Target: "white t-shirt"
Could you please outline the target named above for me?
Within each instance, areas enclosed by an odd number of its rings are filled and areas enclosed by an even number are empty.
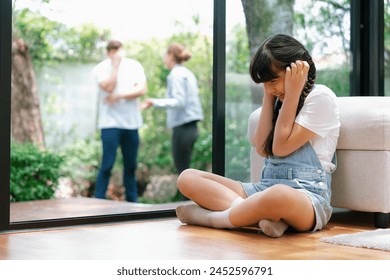
[[[113,104],[109,104],[104,101],[107,96],[109,94],[98,86],[99,96],[99,114],[98,129],[107,128],[136,129],[141,127],[143,123],[142,116],[140,112],[137,99],[129,100],[121,99]],[[118,70],[118,74],[117,83],[115,88],[113,94],[122,94],[131,91],[134,86],[138,83],[143,83],[146,79],[142,65],[138,61],[127,58],[122,58]],[[93,68],[93,75],[97,83],[97,85],[110,77],[112,67],[110,59],[105,59]]]
[[[309,130],[315,132],[316,136],[310,140],[310,142],[320,161],[326,172],[331,172],[336,166],[331,162],[336,148],[339,135],[340,124],[338,107],[335,93],[330,89],[323,85],[316,85],[307,97],[301,110],[296,118],[295,122]]]

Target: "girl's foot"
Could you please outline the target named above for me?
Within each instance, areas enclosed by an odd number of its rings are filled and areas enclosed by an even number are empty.
[[[281,237],[287,229],[289,225],[282,221],[281,220],[277,222],[273,222],[269,220],[265,219],[264,219],[259,222],[259,224],[260,230],[266,235],[274,238]]]

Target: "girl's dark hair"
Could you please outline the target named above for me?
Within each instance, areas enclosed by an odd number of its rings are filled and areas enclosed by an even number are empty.
[[[293,62],[299,60],[306,61],[310,67],[308,74],[308,80],[303,88],[297,108],[296,114],[297,116],[302,107],[306,98],[311,91],[313,89],[316,77],[316,68],[311,56],[302,44],[291,36],[283,34],[277,34],[266,39],[262,44],[254,56],[250,64],[250,74],[254,82],[261,83],[270,81],[278,77],[277,72],[284,70]],[[273,155],[272,147],[276,122],[282,104],[280,100],[277,100],[274,108],[272,124],[272,129],[267,138],[264,144],[264,152],[268,155]]]

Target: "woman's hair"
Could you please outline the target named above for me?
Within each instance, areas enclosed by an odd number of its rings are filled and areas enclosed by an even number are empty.
[[[167,52],[169,54],[173,54],[174,57],[176,61],[176,63],[181,63],[188,60],[192,57],[192,53],[185,49],[185,48],[182,44],[178,43],[173,43],[168,47]]]
[[[311,91],[313,89],[316,77],[316,68],[311,56],[302,44],[291,36],[283,34],[277,34],[266,39],[262,44],[254,56],[250,64],[250,74],[254,82],[259,83],[270,81],[278,77],[277,72],[284,70],[294,62],[298,60],[306,61],[309,65],[308,79],[302,91],[296,113],[297,116],[302,107],[306,98]],[[264,152],[268,155],[273,155],[272,148],[275,126],[282,103],[278,99],[274,108],[272,124],[273,124],[272,129],[267,138],[264,144],[265,149]]]

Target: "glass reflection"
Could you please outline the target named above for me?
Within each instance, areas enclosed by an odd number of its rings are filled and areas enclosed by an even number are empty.
[[[293,35],[306,46],[312,55],[317,67],[317,74],[316,83],[328,85],[339,96],[349,96],[349,83],[344,82],[349,80],[350,62],[350,16],[350,1],[345,0],[333,1],[321,1],[307,0],[285,1],[277,7],[264,5],[245,7],[240,0],[227,1],[227,34],[226,105],[226,164],[225,168],[227,177],[246,182],[250,180],[250,171],[249,154],[250,146],[247,134],[247,124],[250,113],[260,106],[263,94],[261,85],[256,85],[251,82],[248,72],[249,61],[263,40],[272,34],[279,33],[285,33]]]
[[[163,98],[167,88],[166,79],[169,72],[164,65],[163,56],[169,43],[180,42],[191,50],[193,57],[186,65],[192,69],[198,80],[200,96],[205,118],[199,125],[199,138],[196,142],[191,165],[196,168],[211,170],[211,94],[213,1],[148,0],[139,2],[121,0],[105,1],[63,1],[59,0],[43,1],[17,0],[13,8],[13,44],[20,43],[19,50],[26,47],[25,65],[13,72],[13,77],[25,77],[24,90],[33,97],[28,105],[25,97],[16,102],[12,112],[12,118],[22,123],[37,123],[35,132],[31,132],[32,125],[25,126],[24,132],[33,136],[28,139],[17,138],[16,129],[12,136],[11,161],[11,222],[55,218],[155,210],[172,208],[172,203],[176,201],[176,174],[171,154],[171,129],[167,129],[165,111],[147,110],[142,112],[144,126],[139,130],[140,140],[137,169],[137,178],[140,197],[138,204],[130,206],[122,203],[125,199],[122,175],[123,159],[119,149],[105,200],[94,199],[94,191],[97,174],[101,159],[101,149],[100,132],[97,128],[98,108],[97,86],[92,75],[92,68],[105,57],[105,47],[109,39],[120,39],[128,56],[137,60],[143,65],[148,83],[148,90],[145,98]],[[20,114],[22,108],[31,112],[31,103],[35,110],[29,114]],[[13,99],[18,93],[14,82],[12,90]],[[24,127],[15,123],[12,127],[21,131]],[[33,142],[32,147],[21,143]],[[41,131],[43,137],[34,138]],[[21,186],[21,180],[27,183]]]

